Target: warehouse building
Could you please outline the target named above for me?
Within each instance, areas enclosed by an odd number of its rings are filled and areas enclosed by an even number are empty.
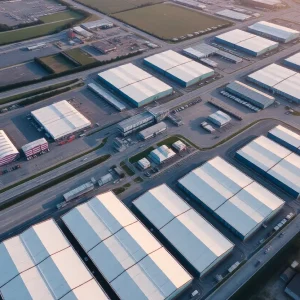
[[[148,66],[168,77],[183,86],[187,87],[207,78],[214,75],[214,70],[207,67],[171,50],[163,52],[144,59],[144,63]]]
[[[98,76],[99,79],[126,99],[135,106],[138,107],[145,105],[151,102],[172,94],[173,88],[141,69],[130,63],[125,65],[124,65],[99,73]]]
[[[263,136],[260,136],[236,152],[236,158],[260,173],[286,191],[294,197],[298,198],[300,194],[300,156],[296,155],[286,148],[280,145],[268,138]]]
[[[284,6],[281,0],[242,0],[241,3],[249,5],[253,7],[259,7],[263,8],[272,9],[280,8],[284,7]]]
[[[139,160],[138,163],[139,167],[143,170],[147,169],[151,167],[151,164],[148,159],[144,158],[143,158]]]
[[[0,166],[2,166],[10,163],[17,159],[19,155],[19,153],[15,146],[13,144],[3,130],[0,130]]]
[[[95,300],[102,300],[109,299],[72,247],[52,218],[41,223],[34,225],[20,234],[4,241],[0,245],[0,287],[1,296],[4,300],[19,299],[37,299],[54,300],[58,299],[67,300],[71,299],[84,300],[88,299]]]
[[[21,147],[23,148],[21,148],[27,160],[29,160],[35,155],[50,151],[49,150],[49,148],[47,140],[44,138],[42,138],[26,144]]]
[[[101,29],[106,29],[111,28],[115,25],[114,24],[106,19],[99,19],[101,20],[97,20],[84,23],[81,26],[86,29],[88,30],[92,30],[100,28]]]
[[[167,130],[167,126],[165,122],[160,122],[156,124],[143,130],[139,132],[139,136],[142,140],[146,140],[150,138],[154,137],[159,134]]]
[[[222,34],[215,37],[215,41],[222,44],[229,46],[253,56],[259,56],[267,52],[275,49],[278,47],[278,43],[261,37],[251,33],[243,31],[239,29],[235,29],[228,32]]]
[[[219,110],[212,114],[208,116],[208,120],[210,121],[219,127],[222,127],[230,123],[231,119],[230,116]]]
[[[300,135],[292,131],[281,125],[278,125],[268,132],[268,138],[269,138],[277,143],[294,152],[300,155]]]
[[[275,99],[274,97],[260,91],[250,86],[238,81],[234,81],[232,82],[226,86],[226,91],[240,98],[241,99],[245,100],[259,108],[264,109],[268,107],[274,103]]]
[[[89,38],[93,36],[94,35],[90,32],[79,26],[75,26],[74,28],[73,26],[73,31],[77,34],[78,34],[85,38]]]
[[[279,42],[286,43],[287,43],[298,38],[300,33],[297,31],[283,26],[268,22],[264,21],[260,21],[250,26],[248,26],[248,30],[253,33]]]
[[[256,84],[274,93],[282,96],[297,103],[300,103],[300,74],[296,72],[276,64],[271,64],[262,69],[259,70],[247,76],[247,80]]]
[[[173,299],[189,285],[192,279],[189,275],[130,211],[113,193],[109,191],[93,198],[87,202],[76,207],[63,216],[62,219],[65,224],[112,288],[120,299],[125,300],[156,299]]]
[[[97,42],[92,43],[92,46],[97,50],[103,54],[107,54],[108,53],[116,50],[117,49],[116,46],[108,42],[101,41],[97,41]]]
[[[176,155],[176,153],[171,149],[165,145],[163,145],[151,151],[149,155],[149,158],[155,162],[157,164],[161,164],[165,162]]]
[[[271,218],[283,207],[284,203],[282,200],[257,183],[226,161],[219,157],[215,157],[194,170],[179,180],[179,187],[211,213],[240,238],[244,240],[248,238],[260,228],[262,224]]]
[[[70,104],[65,100],[55,103],[43,108],[41,108],[31,112],[31,114],[34,118],[54,140],[60,140],[65,138],[72,134],[76,133],[87,128],[91,126],[91,122],[86,118]]]
[[[285,65],[290,68],[297,69],[295,70],[300,70],[300,52],[298,52],[298,53],[289,57],[284,60]]]
[[[228,9],[224,9],[226,10],[223,10],[216,12],[216,15],[228,18],[239,21],[245,21],[251,18],[252,18],[252,16],[239,12]]]
[[[156,228],[181,260],[192,269],[197,276],[202,276],[214,267],[230,253],[234,247],[234,245],[182,199],[166,185],[163,184],[148,191],[138,198],[133,201],[133,205],[147,222],[150,222],[150,226]]]
[[[180,140],[177,141],[172,144],[172,147],[178,152],[180,152],[186,150],[187,148],[186,144],[184,143]]]

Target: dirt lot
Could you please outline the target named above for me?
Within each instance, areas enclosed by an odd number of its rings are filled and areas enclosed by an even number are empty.
[[[49,74],[47,71],[38,64],[34,62],[28,62],[28,63],[3,69],[0,69],[0,86],[3,86],[16,83],[32,80],[40,78]]]
[[[75,61],[81,66],[89,65],[90,64],[96,62],[96,58],[95,60],[89,53],[85,52],[79,48],[73,48],[75,49],[68,50],[64,52],[65,54],[73,60]]]
[[[44,57],[37,59],[41,62],[41,66],[45,67],[46,70],[52,70],[52,73],[60,73],[71,69],[77,66],[74,63],[61,54],[55,54],[57,55],[53,55]]]
[[[163,2],[163,0],[110,0],[100,0],[102,1],[96,0],[74,0],[77,2],[81,3],[85,5],[93,8],[97,10],[106,14],[111,14],[128,10],[151,4],[155,4]]]
[[[189,9],[175,5],[165,3],[167,4],[159,4],[128,11],[115,14],[112,16],[122,21],[140,29],[157,37],[168,40],[196,32],[202,31],[208,28],[220,25],[229,26],[231,22],[211,16]]]

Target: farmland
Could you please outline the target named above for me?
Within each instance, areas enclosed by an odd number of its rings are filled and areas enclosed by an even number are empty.
[[[83,66],[88,65],[97,61],[89,54],[85,52],[79,48],[73,48],[75,49],[68,50],[64,52],[68,58],[69,57],[72,60],[78,63],[78,65]]]
[[[169,40],[192,33],[206,30],[208,28],[219,26],[230,26],[232,23],[228,21],[208,15],[176,5],[165,3],[159,4],[136,9],[119,13],[113,15],[113,17],[155,36],[165,40]]]
[[[47,70],[51,73],[55,73],[55,74],[70,70],[76,67],[75,63],[65,57],[64,55],[60,54],[55,54],[57,55],[53,55],[40,58],[39,58],[35,60],[39,63]]]
[[[75,0],[75,1],[99,11],[106,14],[111,14],[128,10],[136,8],[147,5],[155,4],[163,2],[163,0],[110,0],[100,0],[102,1],[96,0]]]

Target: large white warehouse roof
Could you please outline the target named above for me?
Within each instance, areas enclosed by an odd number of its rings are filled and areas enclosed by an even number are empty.
[[[163,93],[172,93],[172,87],[171,87],[160,80],[154,77],[150,74],[130,63],[99,73],[99,78],[120,91],[123,94],[134,101],[138,104],[142,104],[147,99]]]
[[[56,140],[78,131],[87,127],[92,123],[79,112],[70,104],[65,100],[64,100],[42,108],[41,108],[31,112],[34,117],[45,129],[52,137],[52,138]]]
[[[195,80],[199,79],[200,81],[202,77],[213,75],[214,71],[213,70],[178,53],[171,50],[170,50],[154,55],[144,59],[144,61],[154,67],[183,82],[187,85],[190,83],[194,83]]]
[[[256,230],[267,219],[274,213],[283,206],[284,202],[237,169],[219,157],[215,157],[198,168],[188,174],[179,181],[180,186],[189,194],[193,196],[211,210],[220,218],[236,231],[245,239]]]
[[[105,278],[115,290],[121,299],[143,299],[147,296],[158,295],[159,299],[164,299],[168,297],[179,288],[189,283],[191,279],[190,275],[167,253],[163,256],[168,256],[166,259],[170,261],[170,265],[168,269],[160,260],[156,262],[148,258],[156,253],[161,253],[163,247],[112,192],[108,192],[97,196],[86,203],[80,205],[73,209],[62,217],[63,221],[83,248],[87,253]],[[147,271],[142,268],[143,261],[148,261],[149,268],[155,271],[152,276],[146,275]],[[129,275],[137,269],[140,274],[138,279]],[[178,272],[172,275],[171,269],[176,269]],[[161,273],[161,277],[155,277],[154,273]],[[164,283],[168,288],[164,289]]]
[[[299,150],[300,152],[300,135],[296,133],[281,125],[279,125],[274,128],[268,132],[268,137],[275,140],[277,142],[278,142],[284,146],[287,146],[287,148],[292,149]]]
[[[216,157],[208,161],[201,166],[195,169],[179,180],[179,183],[212,210],[215,210],[239,191],[251,183],[253,180],[228,163],[220,157]]]
[[[283,147],[275,142],[264,136],[260,136],[254,140],[239,150],[238,149],[237,154],[254,164],[262,170],[266,172],[287,156],[291,154],[291,151]]]
[[[283,206],[284,202],[265,188],[255,182],[254,182],[247,186],[219,207],[215,212],[220,218],[224,220],[239,232],[241,235],[246,236],[255,231],[258,226],[277,210]]]
[[[20,153],[18,151],[16,148],[10,140],[3,130],[0,130],[0,160],[5,159],[5,157],[12,155],[16,155]]]
[[[256,33],[258,33],[273,38],[277,40],[286,41],[290,41],[298,37],[299,37],[299,32],[293,29],[272,23],[264,21],[260,21],[248,27],[248,29]]]
[[[227,239],[200,215],[167,186],[164,184],[150,190],[135,200],[133,204],[164,236],[190,263],[201,275],[230,252],[234,246],[231,242]]]
[[[300,52],[297,53],[285,59],[286,64],[287,63],[291,63],[290,64],[297,68],[300,68]]]
[[[275,48],[278,46],[278,43],[261,37],[251,33],[237,29],[235,29],[217,36],[216,37],[217,40],[223,42],[230,44],[231,46],[235,46],[251,52],[252,53],[256,53],[256,55],[258,55]]]
[[[77,294],[79,299],[84,300],[81,290],[85,290],[85,297],[92,299],[109,299],[95,281],[90,273],[53,220],[51,219],[33,226],[19,235],[5,241],[0,244],[0,288],[3,299],[75,299],[69,297],[73,294]],[[80,286],[80,290],[76,290]]]

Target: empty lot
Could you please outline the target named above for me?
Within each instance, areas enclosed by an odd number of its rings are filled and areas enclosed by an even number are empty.
[[[39,58],[36,60],[47,70],[52,73],[59,73],[72,69],[76,67],[75,63],[65,57],[64,55],[60,54],[55,54],[57,55],[53,55]]]
[[[112,16],[118,19],[133,26],[162,39],[169,40],[192,33],[205,30],[205,29],[221,25],[228,26],[232,24],[231,22],[205,14],[200,12],[175,5],[165,3],[145,7],[128,11],[115,14]]]

